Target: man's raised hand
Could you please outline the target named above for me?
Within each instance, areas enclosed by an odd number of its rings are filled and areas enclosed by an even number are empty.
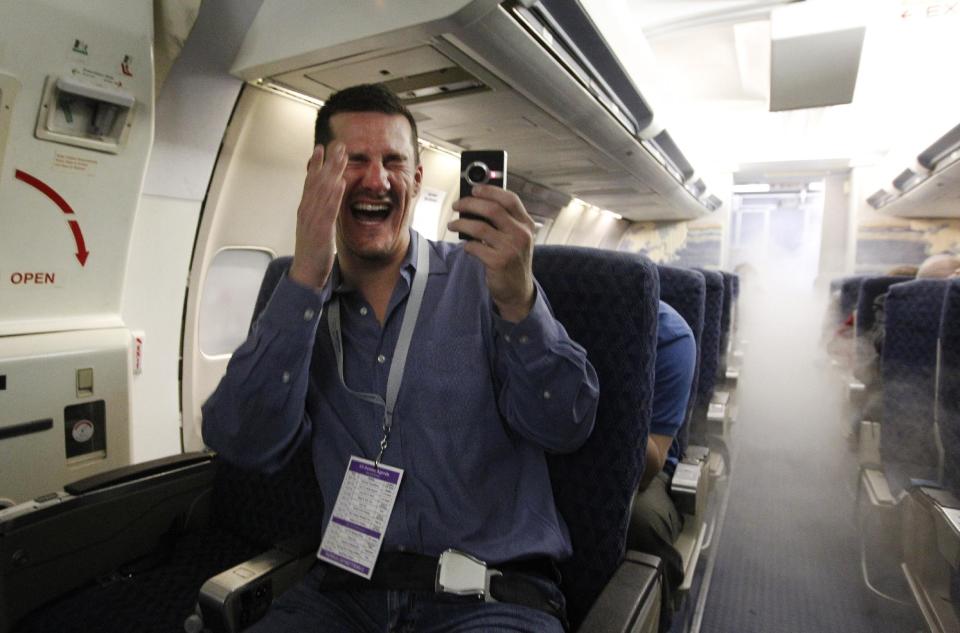
[[[289,275],[292,280],[306,286],[318,288],[324,285],[332,269],[335,253],[336,223],[345,189],[343,176],[347,161],[344,145],[336,140],[329,144],[329,151],[326,156],[323,145],[317,145],[308,163],[303,192],[297,213],[296,240],[294,256]]]

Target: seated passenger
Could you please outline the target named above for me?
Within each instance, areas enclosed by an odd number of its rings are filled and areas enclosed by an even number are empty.
[[[684,577],[683,563],[680,555],[673,546],[683,527],[683,519],[669,496],[670,481],[681,456],[677,435],[685,420],[697,357],[696,342],[691,329],[681,316],[669,305],[660,301],[658,315],[658,334],[651,430],[646,448],[646,462],[640,485],[640,491],[634,501],[633,521],[628,548],[657,555],[663,560],[665,580],[662,595],[660,631],[668,631],[675,606],[675,594]]]
[[[544,452],[576,451],[592,432],[598,399],[598,379],[583,350],[555,319],[532,273],[533,222],[515,193],[482,185],[453,206],[488,221],[458,218],[448,228],[478,237],[466,244],[432,243],[409,229],[422,178],[415,119],[393,94],[376,85],[350,87],[332,96],[320,110],[297,221],[294,259],[245,343],[234,353],[223,380],[203,408],[203,439],[227,461],[266,471],[279,469],[304,443],[309,443],[325,506],[320,558],[305,579],[277,599],[267,615],[249,631],[448,630],[463,622],[477,629],[562,631],[565,614],[554,563],[572,554],[569,532],[555,505]],[[433,592],[438,556],[452,547],[503,571],[497,603]],[[373,575],[369,580],[346,569]]]
[[[865,403],[861,419],[880,422],[882,413],[882,378],[880,366],[885,335],[885,301],[887,296],[886,292],[876,297],[873,302],[874,316],[873,326],[865,335],[871,354],[865,363],[857,369],[857,377],[865,384]],[[939,254],[928,257],[916,270],[915,275],[916,279],[947,278],[960,264],[960,258],[950,254]],[[858,425],[860,421],[854,420],[854,426]]]

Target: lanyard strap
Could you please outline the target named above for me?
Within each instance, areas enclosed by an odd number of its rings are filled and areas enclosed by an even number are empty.
[[[339,377],[344,388],[352,395],[364,401],[384,408],[383,434],[375,464],[378,467],[387,446],[397,400],[413,333],[421,307],[429,271],[429,248],[428,241],[418,234],[412,232],[417,241],[417,265],[395,348],[388,376],[385,400],[377,394],[354,391],[347,386],[344,378],[341,318],[339,297],[335,296],[331,301],[328,319],[328,327],[337,362]]]

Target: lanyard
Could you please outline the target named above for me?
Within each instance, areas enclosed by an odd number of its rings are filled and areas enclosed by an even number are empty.
[[[417,265],[389,372],[386,390],[386,400],[375,394],[351,390],[345,383],[343,367],[343,347],[339,298],[335,295],[331,302],[328,320],[329,331],[335,354],[341,383],[350,394],[366,402],[384,407],[383,434],[375,464],[378,468],[388,442],[395,408],[413,332],[421,306],[429,271],[429,250],[428,241],[418,234],[412,233],[417,238]]]

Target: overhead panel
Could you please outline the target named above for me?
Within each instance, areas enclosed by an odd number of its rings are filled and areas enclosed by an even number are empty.
[[[363,37],[322,49],[309,42],[337,42],[343,33],[316,32],[314,39],[305,36],[297,51],[287,42],[272,48],[286,50],[285,57],[269,57],[266,41],[246,42],[234,72],[246,79],[270,82],[325,101],[333,91],[359,83],[382,83],[394,90],[414,114],[421,138],[453,151],[503,148],[509,153],[511,173],[634,219],[654,219],[651,215],[631,217],[635,194],[642,193],[659,198],[657,207],[644,203],[642,209],[672,208],[671,217],[695,218],[709,210],[682,186],[683,174],[667,172],[640,142],[638,128],[649,124],[653,114],[621,71],[609,73],[616,90],[596,70],[616,66],[599,48],[603,38],[586,41],[584,51],[568,38],[549,39],[565,30],[559,22],[550,22],[542,6],[551,6],[564,21],[573,20],[576,2],[552,1],[529,11],[518,5],[476,0],[452,16],[433,4],[421,23],[406,29],[381,30],[379,13],[367,21],[349,22],[352,30],[370,31]],[[315,20],[273,0],[267,0],[247,39],[289,30],[288,21]],[[382,10],[390,8],[391,0],[382,0]],[[633,92],[620,100],[619,92]]]
[[[845,8],[835,3],[798,3],[778,8],[771,12],[771,66],[770,111],[781,111],[852,103],[866,27]]]

